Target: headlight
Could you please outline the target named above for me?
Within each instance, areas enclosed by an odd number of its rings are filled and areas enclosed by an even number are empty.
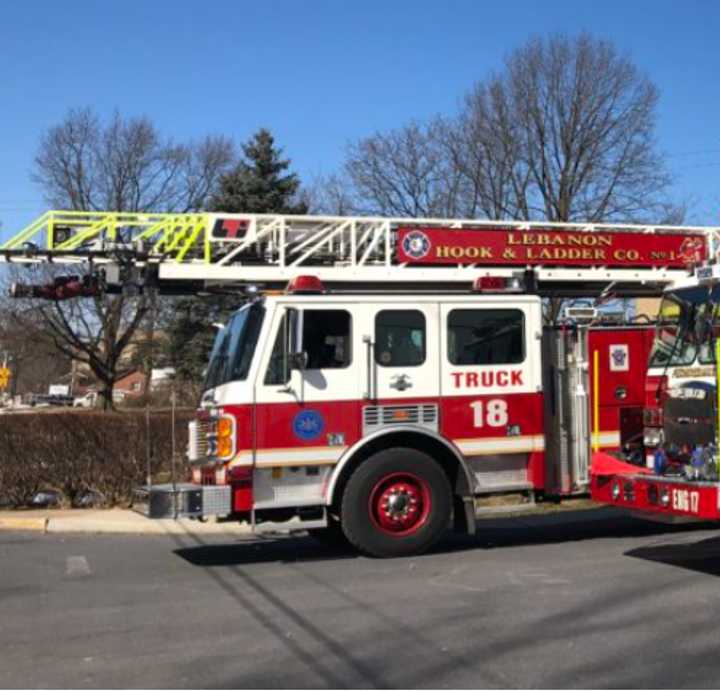
[[[643,444],[647,447],[655,447],[660,446],[663,442],[663,432],[661,428],[644,428]]]
[[[618,482],[614,482],[613,485],[611,494],[614,501],[616,501],[619,499],[621,490],[620,488],[620,484]]]
[[[231,437],[233,432],[233,422],[232,418],[227,417],[223,417],[218,420],[217,425],[217,434],[219,438]]]
[[[663,506],[668,506],[670,502],[670,493],[668,489],[667,488],[663,488],[660,493],[660,501]]]
[[[233,417],[229,416],[223,416],[218,419],[215,425],[215,454],[218,458],[225,459],[232,457],[235,445],[235,421]]]

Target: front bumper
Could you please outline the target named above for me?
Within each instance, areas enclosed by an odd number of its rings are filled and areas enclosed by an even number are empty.
[[[134,490],[133,510],[149,518],[157,519],[190,518],[204,518],[212,516],[223,517],[232,514],[232,491],[230,485],[201,485],[190,483],[179,483],[175,484],[163,484],[139,487]]]
[[[652,514],[656,517],[660,516],[693,518],[701,520],[718,520],[720,515],[718,483],[699,481],[689,481],[682,478],[665,477],[651,474],[619,475],[600,475],[592,477],[591,496],[596,501],[628,509],[639,514]]]

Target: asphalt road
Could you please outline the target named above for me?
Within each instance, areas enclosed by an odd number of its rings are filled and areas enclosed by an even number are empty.
[[[209,536],[76,536],[0,533],[0,687],[717,687],[720,682],[720,580],[720,534],[706,526],[660,527],[603,510],[488,521],[476,538],[451,537],[432,553],[418,558],[378,561],[320,547],[308,537],[210,542]]]

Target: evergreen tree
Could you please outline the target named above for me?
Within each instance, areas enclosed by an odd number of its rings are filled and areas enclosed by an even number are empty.
[[[275,147],[274,136],[265,128],[258,131],[249,141],[242,146],[244,157],[233,170],[221,177],[218,191],[210,200],[209,210],[219,212],[242,213],[262,213],[307,214],[307,203],[296,198],[301,183],[296,173],[287,172],[291,161],[282,158],[282,150]]]
[[[180,380],[200,383],[206,366],[209,354],[217,332],[212,323],[225,323],[233,310],[238,307],[241,300],[237,298],[231,299],[225,296],[200,297],[178,299],[167,328],[168,336],[166,343],[167,358],[176,371],[176,375]]]
[[[208,211],[234,213],[262,213],[307,214],[307,203],[298,199],[300,180],[296,173],[288,172],[290,161],[282,158],[282,150],[276,147],[272,134],[267,129],[261,129],[247,142],[242,146],[244,156],[232,170],[220,178],[217,192],[211,196],[208,206]],[[226,295],[201,298],[182,299],[177,301],[172,319],[168,325],[168,355],[180,378],[190,382],[200,383],[216,331],[211,324],[226,322],[233,310],[240,306],[241,298]]]

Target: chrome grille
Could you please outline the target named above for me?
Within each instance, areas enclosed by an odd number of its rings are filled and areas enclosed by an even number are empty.
[[[205,460],[208,454],[208,436],[210,429],[210,421],[197,419],[189,422],[188,449],[188,458],[190,462]]]
[[[363,433],[367,434],[385,427],[405,425],[416,425],[438,432],[438,406],[434,404],[418,404],[414,405],[401,405],[367,406],[363,409]]]

